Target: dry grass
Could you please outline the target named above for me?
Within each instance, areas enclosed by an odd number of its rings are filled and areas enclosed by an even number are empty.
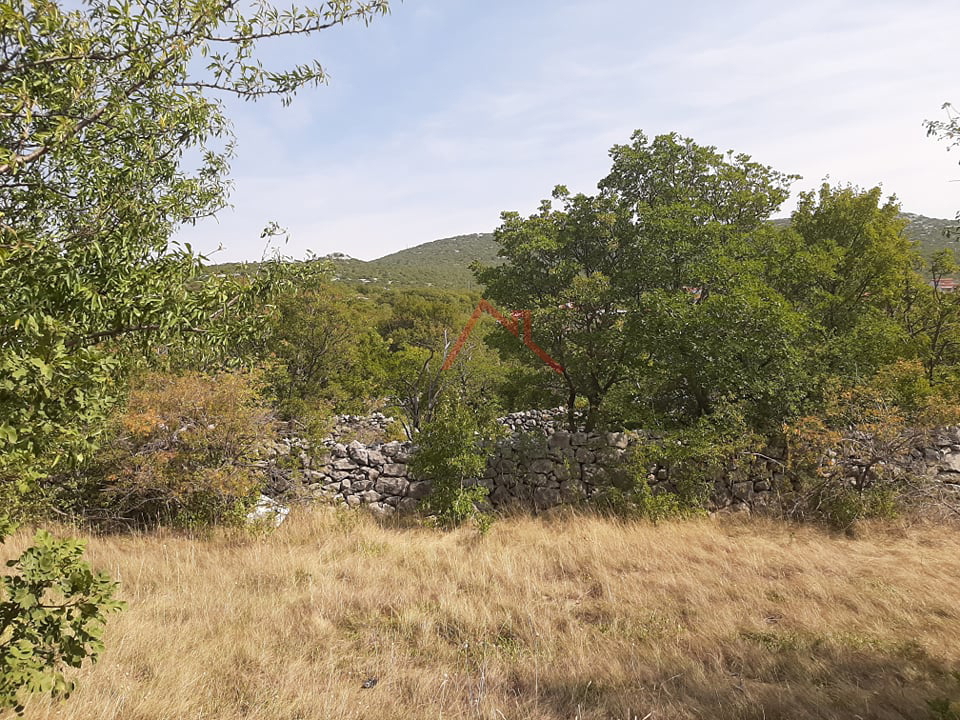
[[[925,718],[926,700],[952,692],[949,670],[960,668],[960,534],[944,527],[869,528],[857,539],[756,521],[699,521],[652,526],[581,517],[501,520],[486,536],[381,527],[354,515],[321,510],[296,516],[269,538],[225,534],[198,540],[169,534],[91,538],[88,558],[120,579],[130,609],[112,621],[102,662],[80,672],[78,693],[62,704],[36,699],[28,709],[28,718],[147,720],[157,718],[261,718],[266,720],[368,718]],[[372,690],[360,687],[370,676],[380,680]]]

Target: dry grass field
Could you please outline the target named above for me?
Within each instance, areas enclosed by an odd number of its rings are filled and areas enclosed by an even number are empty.
[[[927,718],[927,700],[957,692],[951,671],[960,669],[960,531],[932,526],[867,526],[854,538],[756,520],[702,520],[650,526],[581,516],[501,520],[482,538],[467,530],[447,534],[423,529],[382,527],[355,514],[321,510],[300,513],[268,537],[229,532],[198,540],[172,534],[90,537],[88,558],[120,579],[128,610],[112,619],[102,660],[78,673],[79,691],[66,702],[33,700],[27,718],[64,720],[430,718],[648,718]],[[29,539],[21,533],[4,548],[7,558]]]

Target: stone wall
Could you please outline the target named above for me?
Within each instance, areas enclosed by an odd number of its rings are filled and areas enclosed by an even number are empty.
[[[562,430],[566,412],[561,409],[516,413],[501,420],[510,433],[492,449],[483,476],[475,481],[490,489],[490,502],[495,508],[516,507],[539,511],[561,504],[592,498],[626,479],[625,457],[636,443],[657,444],[658,438],[641,433],[587,433]],[[408,442],[338,442],[338,437],[350,436],[349,423],[340,418],[338,435],[327,439],[321,459],[302,446],[289,446],[288,452],[298,451],[307,468],[304,473],[304,491],[314,498],[356,507],[365,506],[380,518],[413,510],[430,491],[429,483],[413,477],[408,463],[416,448]],[[751,510],[775,503],[777,490],[785,487],[783,450],[769,447],[762,452],[741,457],[711,479],[711,509]],[[960,427],[942,429],[920,447],[908,447],[901,456],[886,462],[888,474],[927,478],[955,492],[960,492]],[[826,460],[843,479],[854,480],[869,469],[860,458],[841,449]],[[644,469],[653,493],[677,492],[670,465],[654,462]],[[392,420],[379,415],[373,424],[359,417],[350,420],[386,428]]]

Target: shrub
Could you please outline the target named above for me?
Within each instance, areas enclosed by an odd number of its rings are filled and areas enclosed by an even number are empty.
[[[960,421],[960,405],[946,392],[939,391],[930,385],[919,362],[898,361],[879,370],[867,381],[849,387],[836,383],[827,391],[828,401],[822,416],[803,417],[783,427],[788,449],[787,466],[793,485],[787,491],[785,511],[794,518],[822,520],[835,527],[845,529],[861,518],[891,518],[904,508],[904,492],[913,490],[908,472],[893,462],[905,458],[913,449],[925,446],[935,429]]]
[[[268,409],[260,402],[256,375],[237,372],[208,375],[193,373],[173,376],[154,373],[144,376],[130,394],[126,408],[115,421],[115,439],[99,454],[93,473],[102,473],[105,479],[96,490],[96,504],[109,520],[138,526],[163,523],[192,527],[240,520],[257,497],[265,480],[263,471],[254,463],[258,450],[275,440],[275,423]]]
[[[486,461],[484,446],[494,438],[499,427],[493,418],[471,410],[458,401],[445,401],[438,406],[431,421],[423,427],[417,437],[417,450],[411,462],[411,469],[416,476],[431,481],[431,493],[424,501],[424,510],[442,527],[455,527],[471,520],[482,533],[488,528],[491,520],[480,508],[487,498],[488,488],[470,483],[482,475]]]
[[[2,578],[0,586],[0,710],[13,709],[19,713],[23,711],[23,702],[28,694],[38,692],[64,697],[69,695],[75,684],[62,673],[63,666],[78,668],[86,658],[94,661],[103,648],[101,638],[106,615],[122,608],[125,604],[112,599],[117,585],[104,575],[95,573],[81,560],[84,544],[76,541],[56,539],[42,531],[36,534],[33,546],[24,551],[18,559],[6,563],[14,572]]]

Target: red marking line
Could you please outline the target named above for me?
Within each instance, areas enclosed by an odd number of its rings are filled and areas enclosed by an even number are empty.
[[[520,338],[520,322],[523,322],[523,342],[529,348],[542,360],[558,374],[563,374],[563,367],[549,356],[546,352],[533,342],[532,337],[531,311],[520,311],[512,313],[512,318],[508,319],[497,311],[489,302],[484,299],[479,303],[443,364],[442,371],[450,368],[469,337],[476,323],[484,312],[489,314],[516,337]]]

